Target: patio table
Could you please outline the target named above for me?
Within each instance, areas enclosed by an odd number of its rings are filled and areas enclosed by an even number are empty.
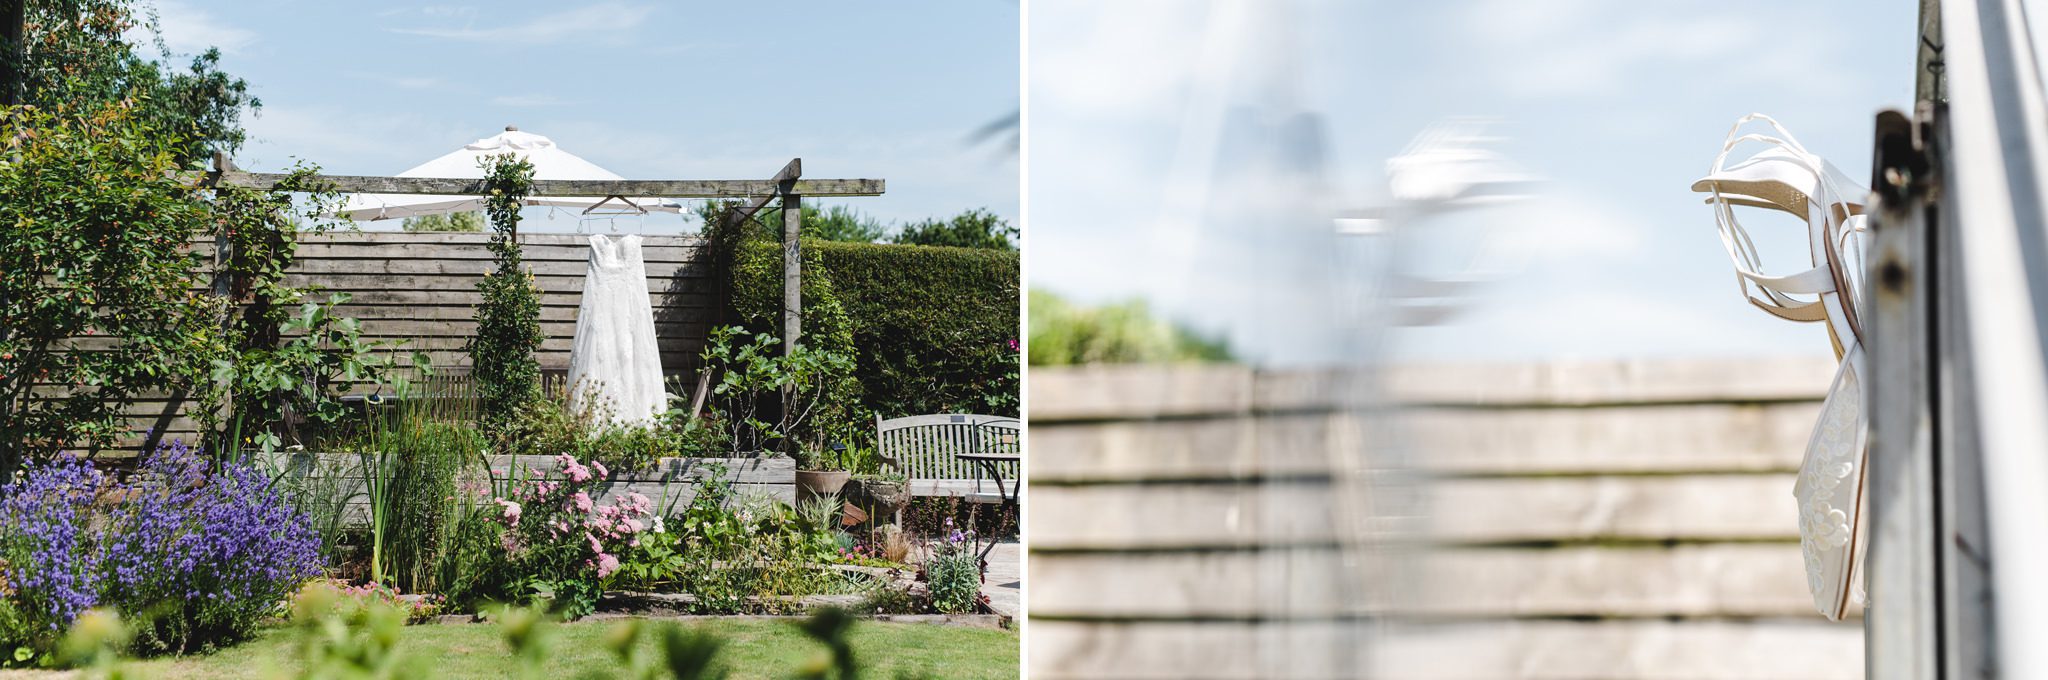
[[[1015,463],[1021,461],[1021,452],[978,452],[955,454],[956,459],[971,461],[989,473],[991,478],[995,483],[1000,501],[999,509],[1015,509],[1017,505],[1017,491],[1022,479],[1012,479],[1006,488],[1001,470],[1001,463]],[[978,563],[984,572],[986,569],[986,557],[1000,541],[995,537],[991,536],[987,545],[978,550]]]

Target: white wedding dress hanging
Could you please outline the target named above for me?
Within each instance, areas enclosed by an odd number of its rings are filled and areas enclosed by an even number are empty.
[[[568,375],[571,412],[608,414],[610,422],[625,424],[645,424],[664,411],[666,398],[639,235],[628,235],[614,239],[592,234],[585,283],[579,308]]]

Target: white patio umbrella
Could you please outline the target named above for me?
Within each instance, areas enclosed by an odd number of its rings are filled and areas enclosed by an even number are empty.
[[[398,177],[459,178],[483,178],[480,159],[510,152],[532,163],[536,180],[620,180],[624,178],[560,148],[549,138],[507,126],[503,133],[476,141],[457,150],[400,173]],[[480,195],[353,194],[331,216],[360,221],[370,221],[483,210],[486,204]],[[554,206],[583,210],[602,203],[607,212],[636,206],[648,211],[681,212],[683,205],[670,199],[637,198],[573,197],[532,196],[525,203],[532,206]]]

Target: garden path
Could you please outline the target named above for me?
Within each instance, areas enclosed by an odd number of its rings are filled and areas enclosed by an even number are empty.
[[[987,556],[987,571],[980,591],[989,598],[990,606],[995,612],[1014,621],[1019,619],[1021,599],[1021,550],[1017,540],[1009,540],[998,544]]]

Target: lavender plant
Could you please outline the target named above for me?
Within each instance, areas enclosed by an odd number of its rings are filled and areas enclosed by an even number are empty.
[[[82,461],[62,459],[29,467],[21,480],[0,489],[0,578],[7,586],[0,590],[20,615],[7,643],[45,651],[83,611],[96,606],[111,608],[139,624],[136,643],[142,652],[183,651],[241,639],[253,633],[258,621],[275,612],[290,593],[319,570],[319,539],[306,519],[259,470],[249,465],[209,462],[195,450],[175,441],[150,455],[131,478],[119,482]]]
[[[59,458],[27,468],[19,480],[0,488],[0,577],[7,597],[16,612],[9,630],[4,630],[9,646],[48,650],[69,623],[99,601],[95,575],[101,570],[88,528],[94,500],[108,480],[88,463],[72,458]]]
[[[151,455],[125,489],[126,500],[108,510],[105,557],[105,600],[127,612],[156,614],[139,630],[138,643],[146,652],[177,651],[248,637],[262,618],[273,613],[301,583],[320,573],[320,540],[306,517],[254,466],[231,463],[211,464],[196,451],[176,441]]]

